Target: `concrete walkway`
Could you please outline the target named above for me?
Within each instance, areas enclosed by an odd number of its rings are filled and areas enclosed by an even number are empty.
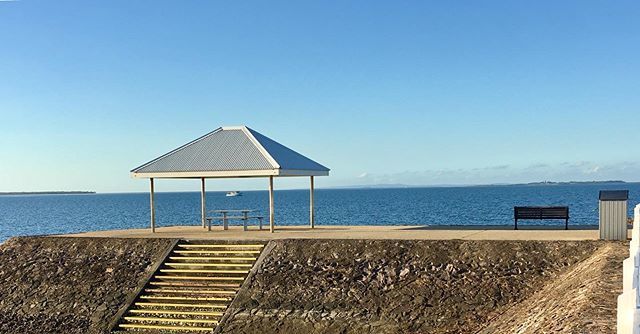
[[[87,237],[133,238],[166,238],[199,239],[250,240],[295,239],[392,239],[415,240],[445,240],[454,239],[477,240],[596,240],[599,236],[598,229],[575,227],[569,230],[534,227],[526,227],[517,231],[505,226],[464,227],[392,226],[319,226],[312,230],[307,226],[285,226],[277,227],[275,233],[270,233],[267,228],[261,231],[252,226],[249,231],[243,231],[241,227],[232,226],[225,232],[218,226],[210,232],[198,226],[175,226],[158,228],[154,234],[149,229],[108,230],[65,235],[60,236]]]

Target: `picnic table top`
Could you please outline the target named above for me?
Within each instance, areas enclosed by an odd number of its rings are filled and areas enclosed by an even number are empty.
[[[249,209],[240,209],[242,210],[236,209],[226,209],[222,210],[211,210],[209,211],[219,213],[236,212],[252,212],[257,210]]]

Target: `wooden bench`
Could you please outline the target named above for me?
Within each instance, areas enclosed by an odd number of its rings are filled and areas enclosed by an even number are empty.
[[[241,220],[243,224],[243,230],[247,231],[250,220],[255,219],[258,221],[259,230],[263,230],[263,216],[249,216],[249,212],[251,212],[254,210],[215,210],[212,212],[221,213],[223,216],[210,217],[206,217],[208,227],[208,231],[211,231],[212,220],[219,220],[222,222],[223,230],[228,230],[228,224],[229,220]],[[243,214],[240,216],[229,216],[228,213],[240,212]]]
[[[514,209],[515,230],[519,229],[518,228],[518,220],[523,219],[534,219],[538,220],[551,219],[565,219],[565,230],[569,229],[568,228],[569,212],[569,207],[565,206],[531,207],[520,207],[516,206]]]

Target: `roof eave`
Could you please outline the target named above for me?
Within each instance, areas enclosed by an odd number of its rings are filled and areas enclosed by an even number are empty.
[[[329,176],[329,170],[292,170],[272,169],[270,170],[247,170],[225,171],[200,171],[178,172],[131,172],[131,177],[134,178],[241,178],[258,177],[281,176]]]
[[[281,172],[276,176],[328,176],[329,174],[329,170],[298,170],[288,169],[284,170],[285,169],[279,171]]]

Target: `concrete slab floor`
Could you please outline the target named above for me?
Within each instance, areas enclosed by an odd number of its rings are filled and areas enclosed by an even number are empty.
[[[314,229],[304,226],[278,226],[274,233],[270,233],[268,227],[262,230],[253,226],[244,232],[241,226],[231,226],[226,231],[219,227],[214,228],[210,231],[198,226],[172,226],[156,228],[156,233],[151,233],[150,228],[142,229],[110,230],[61,235],[55,236],[78,237],[144,238],[214,239],[225,240],[261,240],[284,239],[387,239],[410,240],[446,240],[453,239],[476,240],[597,240],[599,236],[599,231],[593,227],[575,227],[565,230],[560,228],[531,226],[515,230],[507,226],[484,226],[480,227],[458,226],[364,226],[318,226]]]

